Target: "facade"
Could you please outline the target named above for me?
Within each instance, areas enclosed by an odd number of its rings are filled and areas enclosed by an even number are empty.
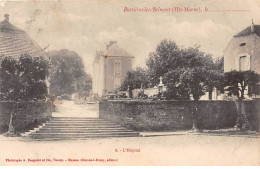
[[[254,71],[260,75],[260,25],[255,25],[252,21],[252,25],[243,30],[234,36],[227,46],[224,51],[224,72],[228,72],[232,70],[243,71],[250,70]]]
[[[106,50],[105,52],[101,51],[96,52],[96,56],[93,65],[94,72],[93,79],[93,94],[94,94],[100,97],[113,92],[119,88],[124,80],[128,71],[132,69],[132,64],[134,57],[135,56],[130,55],[127,51],[118,46],[116,41],[110,41],[110,43],[106,46]]]

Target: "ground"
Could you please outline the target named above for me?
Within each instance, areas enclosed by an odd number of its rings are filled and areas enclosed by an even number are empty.
[[[37,141],[21,138],[8,138],[0,136],[1,153],[0,154],[0,165],[114,165],[201,165],[260,165],[260,144],[259,137],[254,134],[226,135],[226,133],[216,132],[211,133],[207,131],[199,134],[187,132],[141,133],[143,137],[119,138],[91,139],[87,140],[55,141]],[[94,117],[99,114],[95,111],[98,105],[76,105],[72,102],[64,102],[53,115],[62,115],[61,110],[66,108],[71,108],[71,112],[73,112],[82,108],[88,112],[92,111],[89,115]],[[9,162],[14,159],[19,160],[20,158],[23,162]],[[127,149],[132,150],[141,152],[126,152]],[[114,159],[109,162],[108,159]],[[52,161],[45,161],[48,159]],[[81,161],[82,158],[86,160]],[[38,162],[34,161],[38,159]],[[99,161],[103,159],[105,161]]]
[[[56,110],[52,115],[54,117],[91,117],[96,118],[99,116],[98,113],[98,104],[75,104],[75,102],[74,101],[62,100],[60,104],[57,105]]]

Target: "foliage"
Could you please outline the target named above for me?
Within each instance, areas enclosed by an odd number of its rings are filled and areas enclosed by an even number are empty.
[[[184,73],[180,76],[180,82],[185,88],[188,92],[190,94],[192,94],[195,101],[198,101],[202,95],[204,95],[206,91],[206,83],[205,83],[207,75],[207,70],[204,68],[194,67],[196,68],[189,68],[185,69]]]
[[[81,97],[85,97],[89,95],[91,93],[89,93],[92,88],[91,83],[92,85],[92,77],[91,79],[90,75],[86,74],[84,76],[80,77],[77,83],[76,84],[76,89],[75,89],[79,95]]]
[[[149,96],[145,94],[143,90],[139,92],[137,97],[143,99],[147,99],[148,97]]]
[[[198,100],[207,90],[210,93],[212,93],[214,87],[222,90],[224,84],[220,83],[223,77],[223,58],[220,59],[214,62],[211,55],[205,53],[199,50],[199,46],[191,47],[184,49],[180,49],[174,41],[168,40],[163,40],[157,47],[155,52],[151,53],[149,58],[146,63],[148,68],[148,74],[150,78],[153,85],[157,85],[159,81],[159,77],[163,76],[164,82],[167,87],[167,91],[164,95],[169,99],[173,99],[178,100],[189,99],[189,95],[193,93],[194,100]]]
[[[160,76],[164,76],[168,71],[173,70],[184,65],[183,59],[181,56],[181,50],[174,41],[168,40],[162,40],[158,46],[157,47],[155,52],[150,53],[148,60],[147,59],[146,64],[148,68],[148,74],[151,80],[152,87],[158,84],[159,82],[159,78]]]
[[[76,92],[83,93],[83,91],[87,93],[88,93],[90,89],[91,83],[90,77],[85,72],[83,63],[82,59],[76,52],[67,50],[68,49],[63,49],[59,51],[52,51],[48,53],[51,57],[51,61],[50,82],[50,93],[52,93],[56,95],[71,94]]]
[[[171,70],[165,74],[164,78],[164,82],[167,87],[167,92],[165,92],[165,96],[167,99],[182,100],[187,100],[189,99],[189,95],[188,91],[185,87],[180,81],[180,75],[184,73],[185,69],[177,68],[179,69]]]
[[[128,86],[131,90],[134,89],[147,88],[149,85],[149,79],[147,73],[147,72],[144,68],[138,67],[134,70],[128,71],[126,77],[123,82],[121,86],[121,90],[128,90]]]
[[[238,97],[238,99],[244,99],[244,95],[246,88],[247,87],[251,88],[252,87],[256,87],[254,88],[260,87],[256,85],[259,81],[259,75],[257,74],[253,71],[237,71],[233,70],[235,71],[226,72],[224,75],[224,84],[226,87],[227,94],[230,95],[228,96],[234,95]],[[254,94],[258,94],[257,93],[259,89],[254,89],[249,92],[250,95]]]
[[[0,88],[1,100],[8,100],[21,101],[19,100],[27,101],[41,99],[45,99],[47,93],[46,78],[48,75],[48,70],[49,66],[47,61],[43,57],[38,57],[32,58],[29,54],[24,54],[19,57],[19,61],[10,57],[5,57],[2,59],[0,72],[1,86]]]

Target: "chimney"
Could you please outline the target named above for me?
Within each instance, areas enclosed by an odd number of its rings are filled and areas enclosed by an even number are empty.
[[[112,44],[117,44],[117,41],[110,41],[110,46],[114,45]]]
[[[9,22],[9,14],[5,14],[4,17],[5,18],[4,21]]]
[[[254,25],[253,20],[252,18],[251,30],[252,34],[254,31]]]

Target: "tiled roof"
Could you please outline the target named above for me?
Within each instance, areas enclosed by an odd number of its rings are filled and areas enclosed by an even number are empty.
[[[125,50],[120,47],[115,43],[116,44],[111,45],[105,53],[104,55],[107,56],[111,56],[126,57],[134,57],[131,55]]]
[[[39,56],[48,57],[47,55],[37,43],[29,37],[29,35],[24,31],[18,28],[7,21],[3,21],[1,22],[0,23],[0,56],[9,56],[14,58],[18,58],[21,54],[27,53],[31,55],[33,57]]]
[[[259,36],[260,38],[260,25],[254,25],[254,32],[251,31],[251,26],[248,27],[237,34],[236,33],[235,37],[241,36],[248,35],[253,33]]]

